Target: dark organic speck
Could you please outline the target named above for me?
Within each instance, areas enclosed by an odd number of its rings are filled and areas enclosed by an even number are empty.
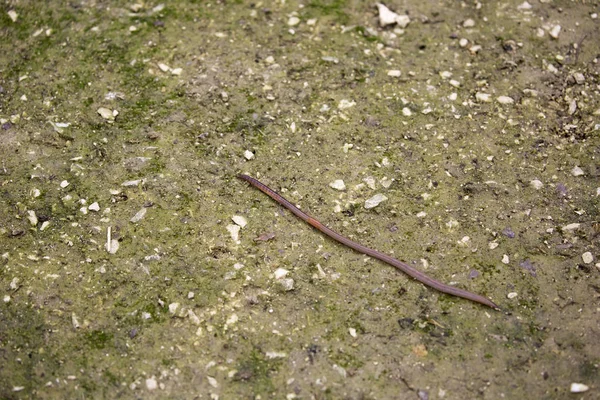
[[[511,228],[507,227],[502,232],[502,234],[511,239],[515,237],[515,233],[514,232]]]
[[[533,276],[536,277],[537,275],[535,266],[531,263],[531,261],[527,259],[528,260],[521,261],[519,265],[526,270]]]

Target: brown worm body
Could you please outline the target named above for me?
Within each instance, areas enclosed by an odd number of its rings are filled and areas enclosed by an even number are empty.
[[[393,266],[422,283],[441,292],[474,301],[495,309],[500,309],[497,305],[487,298],[483,296],[439,282],[411,266],[388,255],[362,245],[343,236],[322,224],[299,209],[279,194],[256,179],[247,175],[239,174],[238,178],[247,182],[264,193],[289,210],[299,218],[331,238],[359,252],[380,260]]]

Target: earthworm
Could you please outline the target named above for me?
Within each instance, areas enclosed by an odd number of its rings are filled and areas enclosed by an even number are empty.
[[[388,255],[373,249],[366,247],[343,236],[329,228],[299,209],[278,193],[268,187],[256,179],[247,175],[239,174],[238,178],[247,182],[270,197],[278,203],[286,208],[299,218],[329,237],[359,252],[380,260],[391,265],[422,283],[441,292],[474,301],[495,309],[500,309],[497,305],[487,298],[483,296],[461,289],[445,284],[430,277],[411,266]]]

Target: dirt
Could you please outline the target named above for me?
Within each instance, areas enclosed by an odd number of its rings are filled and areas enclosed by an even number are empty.
[[[14,1],[0,5],[0,372],[1,399],[51,398],[454,399],[597,398],[600,387],[600,269],[598,243],[600,232],[600,83],[598,2],[433,2],[397,1],[385,4],[393,11],[411,16],[408,27],[380,27],[376,3],[349,0],[173,2],[71,1]],[[388,266],[331,241],[234,176],[240,172],[254,176],[333,229],[357,241],[405,261],[441,281],[490,297],[502,308],[498,311],[434,291]],[[233,215],[247,219],[236,242],[229,231]],[[365,201],[379,193],[388,199],[368,210]],[[345,191],[329,187],[338,178],[345,182]]]

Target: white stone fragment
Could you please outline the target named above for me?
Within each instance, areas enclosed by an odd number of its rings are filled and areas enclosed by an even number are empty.
[[[171,68],[167,65],[163,63],[158,63],[158,65],[159,69],[163,72],[167,72],[170,71]]]
[[[237,215],[233,215],[232,220],[234,223],[242,228],[243,228],[247,225],[247,221],[245,217]]]
[[[549,33],[550,36],[554,39],[558,39],[559,35],[561,31],[561,27],[560,25],[556,25],[552,27]]]
[[[32,226],[37,226],[38,222],[38,218],[34,210],[28,210],[27,213],[27,218]]]
[[[140,182],[144,182],[143,181],[142,179],[140,179],[136,180],[126,181],[121,184],[121,186],[127,187],[131,187],[136,186],[140,184]]]
[[[290,291],[294,289],[294,280],[290,278],[286,278],[278,280],[279,283],[285,291]]]
[[[586,252],[582,254],[582,259],[585,264],[589,264],[593,262],[593,256],[591,252]]]
[[[171,74],[177,76],[181,75],[182,73],[182,68],[175,68],[171,70]]]
[[[351,337],[355,338],[357,337],[357,333],[355,328],[349,328],[349,333],[351,336]]]
[[[504,254],[502,259],[502,263],[507,264],[509,264],[510,260],[509,261],[509,256],[505,254]]]
[[[453,76],[452,72],[448,71],[440,71],[439,74],[443,79],[447,79]]]
[[[329,183],[329,186],[334,189],[341,191],[342,191],[346,190],[346,186],[343,180],[339,179]]]
[[[226,321],[227,326],[228,325],[231,325],[237,323],[239,320],[239,316],[238,318],[237,314],[231,314]]]
[[[387,75],[387,76],[394,77],[400,77],[401,75],[401,71],[399,70],[388,70]]]
[[[287,353],[283,352],[269,351],[268,350],[265,354],[268,359],[284,358],[287,357]]]
[[[105,246],[106,250],[111,254],[116,254],[119,248],[119,241],[115,239],[111,239]],[[110,243],[110,246],[108,246],[108,243]]]
[[[80,327],[80,322],[79,324],[78,318],[75,313],[72,313],[71,319],[72,321],[72,327],[76,329]]]
[[[180,303],[176,302],[175,302],[168,305],[169,312],[173,315],[177,312],[180,306]]]
[[[585,173],[578,165],[571,170],[571,174],[576,177],[579,176],[584,175]]]
[[[151,391],[157,389],[158,387],[157,381],[156,380],[154,376],[152,377],[145,380],[147,381],[145,381],[147,389]]]
[[[518,296],[517,292],[511,292],[507,294],[507,298],[509,299],[513,299],[517,297]]]
[[[585,77],[582,73],[578,72],[576,73],[574,73],[573,76],[577,84],[583,84],[585,81]]]
[[[283,268],[278,268],[274,273],[274,274],[275,279],[280,279],[285,277],[289,272],[289,271]]]
[[[419,218],[423,218],[427,216],[427,213],[423,211],[420,212],[415,215]]]
[[[526,1],[517,6],[518,11],[519,10],[530,10],[532,7],[532,5]]]
[[[382,177],[384,178],[380,179],[380,183],[383,187],[387,189],[388,188],[391,186],[394,180],[387,177]]]
[[[348,377],[347,376],[347,372],[343,367],[336,364],[333,364],[332,368],[337,372],[344,378]]]
[[[41,230],[39,231],[45,231],[43,230],[47,229],[50,224],[50,222],[48,221],[44,221],[41,225],[39,229]]]
[[[67,188],[65,187],[69,186],[69,182],[67,180],[63,180],[60,184],[61,189],[62,188]]]
[[[294,16],[293,16],[289,18],[287,22],[288,26],[295,26],[299,24],[300,23],[300,19],[298,17]]]
[[[468,39],[464,38],[461,38],[459,41],[459,46],[464,48],[465,47],[467,46],[469,42]]]
[[[566,231],[570,231],[574,230],[579,229],[580,225],[580,223],[572,223],[562,227],[561,230]]]
[[[96,212],[100,210],[100,208],[98,202],[95,202],[88,206],[88,208],[90,211],[94,211]]]
[[[491,95],[487,93],[477,92],[475,96],[477,101],[482,102],[491,102]]]
[[[585,392],[589,390],[589,388],[587,385],[580,383],[571,383],[570,388],[570,392],[573,393],[581,393]]]
[[[492,250],[498,247],[499,245],[499,243],[494,241],[490,242],[488,244],[489,249]]]
[[[389,25],[396,24],[401,28],[405,28],[410,22],[410,18],[406,15],[399,15],[392,11],[388,9],[384,4],[378,3],[377,5],[379,13],[379,21],[381,28]]]
[[[145,207],[141,209],[130,219],[130,222],[135,223],[139,222],[142,218],[143,219],[146,214],[147,210]]]
[[[506,104],[504,105],[512,104],[514,103],[514,99],[508,96],[499,96],[497,99],[497,101],[501,104]]]
[[[463,27],[467,28],[471,28],[475,26],[475,21],[472,19],[468,19],[463,22]]]
[[[538,190],[541,189],[544,185],[540,180],[536,179],[535,179],[531,181],[530,180],[530,184],[534,189]]]
[[[366,209],[370,209],[375,207],[379,205],[382,202],[387,200],[386,196],[382,194],[377,194],[372,197],[366,200],[364,206]]]
[[[218,388],[218,384],[217,380],[213,377],[209,376],[207,376],[207,379],[210,385],[214,388]]]
[[[402,110],[402,114],[407,117],[412,116],[412,112],[408,107],[404,107]]]
[[[354,101],[349,100],[345,99],[343,99],[339,102],[338,107],[338,109],[342,110],[350,108],[356,105],[356,102]]]
[[[226,228],[229,232],[233,241],[236,243],[240,244],[239,238],[239,234],[241,227],[238,225],[234,225],[230,224],[226,226]]]
[[[9,303],[11,299],[10,295],[5,295],[3,298],[3,302],[5,303]]]
[[[367,185],[370,189],[375,190],[376,188],[376,183],[375,178],[371,176],[366,176],[368,177],[363,178],[363,180]]]
[[[7,13],[9,17],[12,21],[12,22],[16,22],[18,18],[18,13],[13,10],[9,10]]]
[[[114,122],[115,118],[119,113],[117,110],[111,110],[107,108],[103,107],[99,107],[97,111],[100,116],[110,123]]]

